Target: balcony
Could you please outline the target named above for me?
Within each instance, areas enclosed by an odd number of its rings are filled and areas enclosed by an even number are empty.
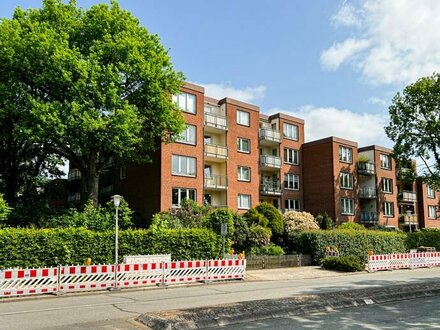
[[[378,223],[378,214],[375,212],[361,212],[360,215],[360,223],[363,224],[371,224],[373,225]]]
[[[205,147],[204,151],[205,155],[205,159],[208,160],[216,162],[222,162],[228,159],[228,149],[226,146],[222,146],[214,144],[205,143]]]
[[[72,193],[68,195],[67,200],[69,204],[78,203],[81,201],[81,197],[80,193]]]
[[[227,176],[221,175],[212,175],[212,176],[204,178],[204,185],[205,189],[216,190],[226,190],[228,186],[228,180]]]
[[[398,194],[398,200],[399,202],[414,203],[416,202],[417,198],[416,192],[412,191],[403,191]]]
[[[68,179],[69,183],[71,181],[80,180],[81,178],[81,173],[78,169],[74,168],[75,169],[71,169],[68,174]]]
[[[404,225],[418,226],[418,216],[415,214],[407,215],[409,214],[400,214],[399,217],[399,224]]]
[[[107,185],[100,188],[99,191],[100,195],[107,196],[105,195],[109,195],[113,193],[113,190],[114,188],[112,184],[108,185]]]
[[[220,133],[224,132],[228,130],[228,125],[227,118],[221,115],[220,115],[213,113],[205,113],[204,115],[204,119],[205,131],[209,132]]]
[[[277,156],[267,155],[262,155],[260,158],[261,170],[277,170],[281,168],[282,163],[281,158]]]
[[[262,195],[280,196],[282,193],[282,187],[279,181],[268,181],[270,182],[261,183],[260,186],[260,191]]]
[[[259,131],[260,144],[266,146],[277,145],[282,142],[281,141],[281,134],[279,131],[268,128],[260,128]]]
[[[369,199],[375,199],[377,196],[377,192],[375,187],[361,187],[359,192],[359,196],[360,198]]]
[[[358,174],[363,175],[375,175],[376,171],[375,170],[375,164],[373,163],[359,162],[358,165]]]

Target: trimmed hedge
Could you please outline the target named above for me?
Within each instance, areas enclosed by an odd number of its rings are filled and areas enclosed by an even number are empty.
[[[79,228],[53,229],[27,229],[7,228],[0,230],[0,269],[16,267],[26,268],[35,267],[46,267],[58,265],[83,264],[88,257],[92,258],[92,264],[110,264],[114,262],[114,231],[104,231],[100,232]],[[127,230],[119,232],[119,250],[120,260],[125,255],[162,254],[172,254],[172,260],[211,259],[221,257],[221,237],[207,229],[178,229],[154,232],[147,230]]]
[[[332,257],[327,257],[322,260],[321,264],[324,269],[337,270],[347,272],[352,272],[363,271],[364,267],[361,261],[357,257],[349,255],[350,256]]]
[[[336,246],[341,256],[346,255],[352,255],[358,258],[363,262],[367,262],[368,251],[374,251],[375,254],[399,253],[407,251],[405,243],[406,239],[406,235],[402,233],[392,232],[385,232],[365,230],[317,230],[313,231],[305,231],[294,236],[293,239],[297,252],[311,255],[312,259],[315,264],[319,264],[320,260],[325,256],[325,250],[327,246]]]
[[[440,229],[422,229],[421,231],[413,232],[407,234],[407,245],[409,249],[414,249],[420,246],[435,247],[436,251],[440,251]]]

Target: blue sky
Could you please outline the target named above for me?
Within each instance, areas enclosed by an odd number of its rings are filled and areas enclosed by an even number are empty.
[[[432,74],[440,66],[440,45],[438,41],[440,0],[340,1],[248,0],[220,1],[192,0],[184,1],[120,0],[120,5],[133,13],[148,30],[159,35],[165,47],[169,49],[175,68],[183,72],[189,81],[205,85],[207,95],[219,98],[229,96],[258,105],[264,113],[285,112],[306,119],[306,140],[311,140],[333,135],[357,141],[361,145],[377,144],[392,147],[391,142],[384,136],[383,127],[388,121],[387,108],[394,94],[419,77]],[[42,6],[40,0],[7,0],[0,3],[0,17],[10,18],[16,5],[25,8]],[[110,1],[76,0],[79,6],[86,8],[95,3]]]

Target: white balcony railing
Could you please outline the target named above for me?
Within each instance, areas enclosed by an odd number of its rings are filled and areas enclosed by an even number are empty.
[[[260,140],[264,140],[271,141],[279,143],[281,142],[281,134],[279,131],[267,128],[260,128],[259,130],[259,134]]]
[[[223,159],[227,159],[228,157],[228,149],[226,146],[222,146],[214,144],[205,143],[205,156],[210,157],[218,158]]]
[[[262,168],[263,167],[268,167],[277,168],[281,168],[282,163],[281,158],[277,156],[267,155],[262,155],[260,158]]]
[[[204,117],[205,119],[205,126],[213,127],[216,128],[224,130],[228,130],[228,125],[227,118],[223,116],[212,113],[205,113]]]

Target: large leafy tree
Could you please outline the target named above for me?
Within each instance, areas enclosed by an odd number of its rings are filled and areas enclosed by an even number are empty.
[[[148,159],[147,155],[159,141],[169,140],[183,129],[184,123],[180,112],[171,100],[171,94],[178,92],[183,76],[174,70],[167,52],[160,43],[159,37],[148,32],[131,13],[124,10],[113,0],[110,5],[100,4],[85,10],[78,8],[74,0],[65,5],[61,0],[44,0],[41,9],[16,10],[11,20],[3,19],[0,24],[0,88],[8,91],[12,103],[14,96],[20,94],[25,103],[33,122],[31,134],[38,144],[50,148],[50,152],[67,159],[80,170],[86,180],[89,197],[96,205],[98,200],[99,177],[106,169],[109,158],[115,156],[134,161],[144,161]]]
[[[393,100],[392,104],[389,108],[390,118],[390,123],[385,129],[389,138],[395,142],[394,149],[394,155],[401,166],[411,168],[411,159],[416,158],[421,160],[424,166],[419,171],[419,175],[427,182],[438,189],[440,189],[440,74],[436,73],[429,77],[425,77],[410,85],[405,88],[402,93],[397,93]]]

